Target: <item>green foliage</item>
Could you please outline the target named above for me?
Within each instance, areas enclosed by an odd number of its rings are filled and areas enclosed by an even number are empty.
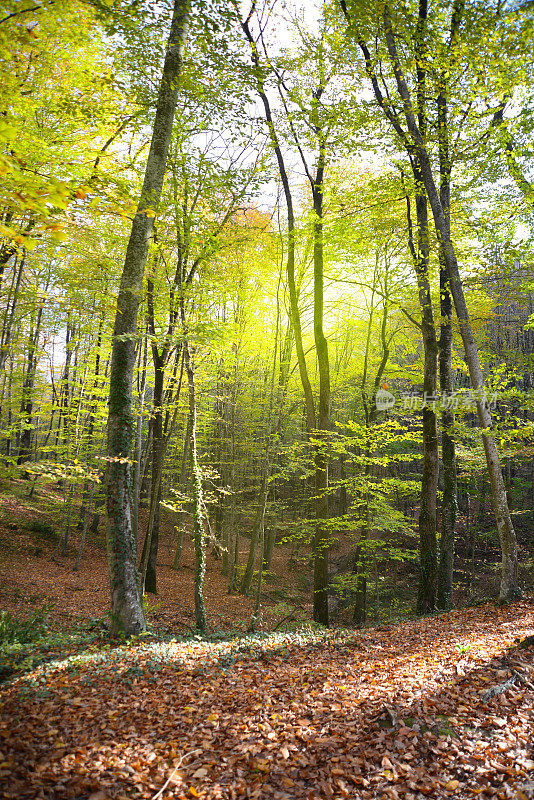
[[[36,534],[40,538],[46,539],[52,541],[58,540],[59,535],[58,531],[49,523],[39,519],[33,519],[28,525],[28,530]]]
[[[9,645],[19,645],[31,643],[43,638],[48,633],[49,627],[48,616],[49,618],[49,609],[43,609],[40,611],[34,611],[27,620],[20,620],[12,616],[8,611],[0,611],[0,646]]]

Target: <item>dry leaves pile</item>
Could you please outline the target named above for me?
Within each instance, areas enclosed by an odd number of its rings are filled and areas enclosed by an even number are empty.
[[[534,795],[534,647],[514,648],[514,641],[534,632],[534,605],[529,599],[502,610],[489,605],[397,626],[360,632],[317,634],[301,637],[282,635],[249,642],[152,644],[93,653],[38,670],[4,688],[0,717],[0,784],[2,797],[92,800],[146,798],[404,798],[442,797],[525,798]]]

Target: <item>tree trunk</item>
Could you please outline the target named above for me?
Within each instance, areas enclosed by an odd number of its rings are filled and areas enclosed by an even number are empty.
[[[182,63],[182,49],[188,13],[188,0],[175,0],[171,26],[158,98],[151,143],[142,190],[127,249],[119,293],[113,336],[109,399],[108,438],[107,513],[108,523],[107,535],[112,611],[112,633],[122,631],[128,635],[137,634],[145,629],[146,625],[137,579],[135,546],[131,518],[131,479],[129,461],[131,457],[134,425],[132,417],[132,385],[135,360],[135,340],[137,332],[137,314],[141,296],[143,276],[155,214],[160,200],[178,96],[178,84]]]
[[[437,235],[440,241],[460,330],[472,387],[475,392],[477,411],[490,481],[493,505],[502,553],[502,568],[499,600],[503,603],[509,602],[521,596],[518,580],[518,558],[516,537],[509,511],[497,445],[491,433],[492,420],[484,389],[484,378],[464,293],[455,249],[449,233],[447,222],[433,176],[432,166],[424,138],[416,123],[410,94],[398,57],[388,4],[384,8],[384,22],[388,49],[393,66],[399,94],[402,100],[409,133],[419,160],[422,178],[432,211]]]
[[[147,338],[145,338],[142,353],[142,371],[139,389],[139,407],[137,416],[135,442],[134,461],[133,488],[132,519],[132,529],[134,544],[134,551],[137,552],[139,537],[139,504],[141,484],[142,458],[142,447],[143,425],[147,372]]]
[[[330,426],[330,376],[328,346],[323,329],[324,297],[323,203],[325,156],[325,143],[321,138],[319,159],[313,188],[315,217],[314,222],[314,335],[319,375],[318,428],[321,438],[318,445],[315,460],[315,486],[316,498],[315,502],[316,522],[313,544],[314,560],[314,591],[313,620],[327,626],[329,625],[328,604],[328,559],[329,535],[325,522],[329,517],[327,437]]]
[[[453,334],[452,327],[452,303],[445,260],[440,248],[439,258],[440,268],[440,304],[441,318],[439,348],[439,364],[440,386],[443,404],[441,417],[442,433],[443,494],[441,518],[440,556],[438,572],[437,606],[448,611],[452,606],[455,536],[457,508],[457,475],[455,445],[453,436],[454,420],[454,412],[451,407],[454,382],[452,359]],[[442,73],[440,80],[440,90],[437,101],[438,113],[440,176],[440,198],[450,236],[450,185],[451,167],[449,155],[448,138],[447,77]]]
[[[269,571],[271,564],[276,542],[276,536],[277,530],[275,521],[273,519],[273,523],[269,530],[267,536],[264,531],[265,541],[263,563],[263,567],[264,571]]]
[[[258,495],[258,503],[254,520],[247,563],[240,587],[240,594],[247,594],[250,590],[254,573],[254,568],[256,561],[258,546],[263,528],[268,491],[269,486],[268,481],[268,474],[270,465],[268,462],[269,452],[266,453],[266,462],[264,466],[260,488]]]
[[[183,549],[183,541],[185,532],[183,527],[174,526],[177,533],[177,538],[174,558],[173,561],[172,568],[176,570],[180,569],[182,555]]]
[[[150,507],[155,504],[154,511],[152,515],[152,527],[145,537],[142,559],[145,563],[146,547],[149,546],[144,588],[146,592],[157,594],[157,580],[156,575],[159,538],[161,490],[161,474],[163,467],[164,450],[163,419],[162,404],[163,400],[164,366],[160,357],[154,351],[158,349],[153,345],[154,377],[154,384],[152,429],[153,433],[152,444],[152,474]]]
[[[439,457],[435,405],[437,385],[437,345],[429,277],[430,244],[429,240],[427,200],[422,189],[419,165],[415,159],[412,163],[416,194],[417,248],[413,239],[409,198],[407,194],[408,241],[416,272],[421,310],[421,326],[424,354],[424,370],[423,383],[424,401],[422,414],[423,462],[418,529],[419,533],[419,579],[416,611],[421,614],[433,612],[436,601],[438,561],[437,550],[437,491],[439,475]]]
[[[23,276],[27,250],[23,249],[22,257],[18,259],[14,266],[13,279],[8,296],[5,309],[0,340],[0,374],[4,372],[5,368],[5,364],[8,357],[12,335],[14,329],[15,311],[17,306],[22,277]]]
[[[198,460],[197,441],[197,421],[196,392],[193,367],[188,343],[185,339],[184,344],[184,359],[188,379],[189,395],[189,415],[191,420],[190,431],[190,453],[193,482],[194,511],[193,513],[194,523],[195,568],[194,585],[195,612],[196,627],[201,633],[205,633],[207,629],[206,615],[204,597],[204,584],[206,565],[206,536],[204,524],[204,508],[202,471]]]

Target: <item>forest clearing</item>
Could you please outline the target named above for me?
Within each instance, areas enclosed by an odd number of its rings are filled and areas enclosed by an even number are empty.
[[[526,0],[123,0],[0,0],[0,793],[7,798],[86,800],[205,798],[534,798],[534,169],[534,1]]]

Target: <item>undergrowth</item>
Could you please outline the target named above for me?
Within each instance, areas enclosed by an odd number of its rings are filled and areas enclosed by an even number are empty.
[[[76,631],[61,631],[53,630],[50,623],[51,606],[47,605],[35,611],[26,619],[18,619],[6,611],[0,612],[0,682],[7,680],[30,671],[43,664],[75,650],[84,649],[102,637],[103,629],[101,622],[93,620],[78,626]]]

